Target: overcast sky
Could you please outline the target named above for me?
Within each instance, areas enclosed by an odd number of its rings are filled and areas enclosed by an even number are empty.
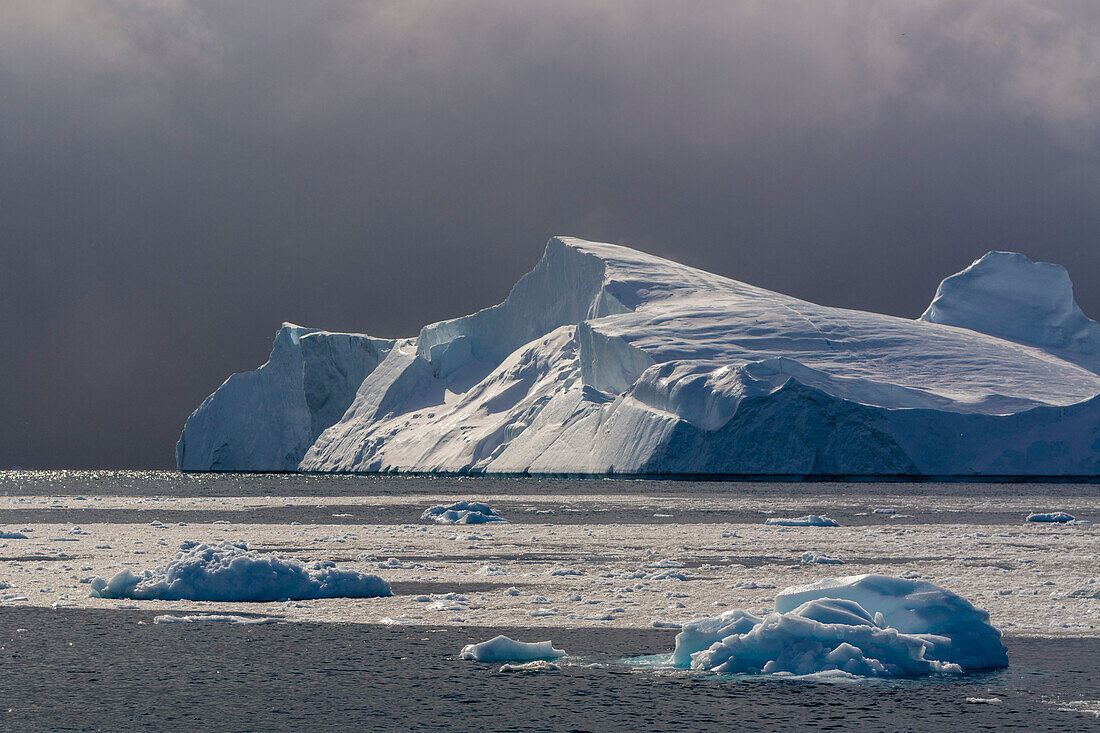
[[[917,317],[941,279],[992,248],[1016,250],[1067,266],[1086,314],[1100,316],[1100,2],[959,2],[519,2],[284,0],[6,0],[0,4],[0,312],[7,338],[0,356],[0,467],[166,467],[174,464],[174,442],[187,415],[230,374],[262,364],[281,321],[388,336],[414,335],[422,325],[499,302],[555,233],[617,242],[817,302]]]

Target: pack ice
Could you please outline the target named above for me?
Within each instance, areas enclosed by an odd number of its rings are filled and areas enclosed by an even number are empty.
[[[829,673],[879,677],[961,672],[1004,667],[1009,663],[1000,632],[989,623],[989,615],[954,593],[927,582],[877,575],[863,575],[826,579],[810,585],[787,588],[776,596],[775,611],[761,618],[740,610],[728,611],[717,617],[698,619],[684,624],[671,659],[673,665],[724,674],[745,673],[784,673],[801,675]]]
[[[535,268],[518,282],[503,303],[467,316],[425,326],[416,337],[392,340],[282,326],[268,362],[252,373],[233,375],[189,417],[177,447],[177,463],[182,470],[406,471],[601,474],[970,475],[1094,475],[1100,471],[1100,329],[1077,308],[1065,269],[1011,253],[991,252],[941,284],[928,310],[918,320],[821,306],[615,245],[556,236]]]

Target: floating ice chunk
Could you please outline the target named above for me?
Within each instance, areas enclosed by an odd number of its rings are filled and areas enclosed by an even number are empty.
[[[1065,512],[1062,511],[1049,513],[1033,513],[1028,515],[1026,521],[1030,522],[1053,523],[1064,523],[1074,521],[1075,517]]]
[[[440,505],[431,507],[423,512],[421,519],[433,521],[444,524],[476,524],[507,521],[495,513],[487,503],[466,501],[460,501],[447,506]]]
[[[584,575],[583,571],[572,568],[561,567],[553,568],[545,573],[550,576],[580,576]]]
[[[678,622],[670,621],[659,619],[653,619],[652,624],[653,628],[668,629],[682,629],[683,625]]]
[[[840,524],[827,516],[808,515],[797,518],[769,518],[765,520],[765,525],[776,526],[805,527],[836,527]]]
[[[0,530],[0,539],[28,539],[27,535],[21,532]]]
[[[195,623],[225,623],[248,624],[264,624],[277,623],[279,619],[267,617],[249,617],[234,615],[220,615],[211,614],[207,615],[193,615],[183,616],[161,615],[154,617],[154,624]]]
[[[125,568],[108,581],[98,577],[92,581],[92,597],[145,599],[223,601],[267,601],[340,597],[371,597],[392,595],[389,584],[380,577],[347,570],[337,570],[332,562],[318,562],[309,567],[295,561],[249,550],[246,545],[224,541],[214,544],[184,543],[175,559],[166,566],[137,575]]]
[[[499,672],[504,673],[518,672],[523,673],[560,671],[560,665],[544,660],[536,660],[530,662],[519,664],[505,664],[500,667]]]
[[[834,564],[842,564],[845,562],[838,558],[830,556],[825,553],[816,551],[806,551],[801,556],[801,562],[807,564],[823,564],[827,565]]]
[[[494,565],[484,565],[474,572],[475,575],[490,576],[500,576],[508,574],[506,569],[502,567]]]
[[[873,511],[874,514],[885,514],[890,515],[897,514],[898,510],[891,508],[875,508]]]
[[[775,611],[760,619],[744,611],[729,611],[715,618],[699,619],[686,623],[677,638],[672,664],[721,673],[787,673],[803,675],[834,671],[859,676],[887,676],[959,672],[1008,666],[1008,658],[998,630],[989,624],[988,614],[951,592],[927,582],[875,575],[863,575],[822,580],[815,584],[785,589],[776,596]]]
[[[566,652],[562,650],[553,648],[551,641],[533,642],[522,642],[513,640],[506,636],[500,635],[482,643],[466,645],[460,652],[460,659],[488,662],[527,662],[541,660],[547,661],[556,659],[566,656]]]

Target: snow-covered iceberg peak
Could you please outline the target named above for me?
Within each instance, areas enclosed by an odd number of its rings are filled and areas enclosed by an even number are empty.
[[[961,327],[1045,349],[1098,372],[1100,366],[1100,324],[1088,318],[1077,305],[1068,271],[1060,265],[1033,261],[1020,253],[993,251],[978,259],[964,270],[947,278],[941,283],[931,304],[921,317],[924,321]]]

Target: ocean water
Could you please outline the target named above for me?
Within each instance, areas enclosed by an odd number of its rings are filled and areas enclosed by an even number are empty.
[[[663,674],[625,664],[623,657],[670,650],[674,631],[644,630],[437,628],[298,623],[247,626],[223,624],[154,624],[152,614],[134,611],[4,609],[0,614],[0,727],[6,730],[94,731],[147,730],[289,731],[293,730],[560,731],[780,730],[940,731],[949,730],[1096,731],[1100,723],[1094,713],[1065,709],[1071,701],[1100,699],[1100,640],[1008,639],[1013,665],[1008,670],[964,676],[861,683],[821,684],[758,678],[724,679],[687,673]],[[580,658],[557,673],[500,673],[497,665],[457,660],[460,646],[502,632],[523,638],[548,638]]]
[[[975,730],[1100,731],[1100,637],[1093,624],[1100,599],[1065,597],[1100,573],[1100,545],[1090,527],[1034,527],[1022,523],[1027,511],[1057,509],[1100,522],[1096,484],[786,483],[370,476],[208,475],[167,472],[21,472],[0,472],[0,526],[28,529],[33,539],[0,543],[0,579],[22,594],[0,605],[0,730],[531,730]],[[547,578],[546,569],[557,565],[626,564],[662,548],[699,580],[681,585],[688,612],[712,613],[732,592],[763,604],[775,590],[729,590],[739,577],[805,578],[825,570],[797,566],[795,550],[846,547],[847,565],[826,571],[835,575],[915,567],[936,582],[939,568],[963,592],[984,594],[979,605],[997,604],[995,618],[1016,618],[1005,630],[1012,666],[997,672],[916,679],[829,684],[760,677],[729,678],[639,666],[631,658],[671,652],[675,630],[647,628],[653,612],[668,613],[663,586],[658,603],[606,628],[554,616],[537,624],[487,623],[507,586],[548,595],[559,606],[574,580]],[[318,603],[303,609],[260,603],[233,608],[170,603],[171,613],[235,612],[285,619],[268,625],[154,624],[159,609],[144,603],[86,607],[88,573],[156,564],[174,545],[159,542],[171,532],[173,538],[217,532],[299,558],[353,563],[369,547],[385,546],[405,563],[431,563],[434,570],[387,571],[396,598]],[[458,649],[499,633],[527,640],[549,639],[572,655],[558,673],[500,673],[497,665],[459,661]],[[466,528],[496,537],[456,547],[442,527],[430,543],[418,522],[426,504],[450,498],[485,498],[511,522],[497,529]],[[412,597],[453,592],[470,595],[469,623],[448,612],[399,625],[372,622],[374,604],[393,603],[392,615],[421,607]],[[761,529],[772,506],[781,514],[829,514],[843,525],[841,532]],[[714,538],[693,549],[665,546],[669,531],[687,538],[714,525]],[[478,578],[471,571],[485,561],[516,569],[514,577]],[[625,537],[624,542],[589,546],[586,532]],[[1073,619],[1073,627],[1044,632],[1047,615]],[[726,524],[750,538],[721,540]],[[591,598],[602,587],[594,581],[576,588]],[[508,540],[505,531],[530,534],[530,543]],[[874,507],[897,507],[897,515],[875,514]],[[728,550],[705,549],[718,542],[733,543]],[[1042,623],[1017,633],[1035,615]],[[70,524],[90,533],[70,536]]]

